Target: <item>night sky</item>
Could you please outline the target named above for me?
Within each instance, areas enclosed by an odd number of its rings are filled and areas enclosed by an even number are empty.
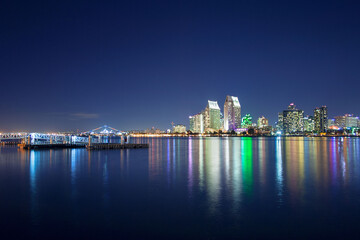
[[[242,107],[242,114],[249,113],[255,118],[265,115],[273,126],[278,114],[292,101],[307,114],[312,114],[315,107],[327,104],[330,117],[347,113],[360,114],[360,4],[355,1],[174,1],[18,1],[0,1],[0,70],[1,90],[0,113],[0,131],[88,130],[106,124],[121,130],[144,129],[154,126],[163,129],[171,128],[171,122],[188,124],[188,117],[204,109],[208,100],[217,100],[222,111],[226,95],[238,96]]]

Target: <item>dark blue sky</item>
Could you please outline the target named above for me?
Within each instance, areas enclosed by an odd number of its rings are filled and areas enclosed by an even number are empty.
[[[242,106],[242,114],[249,113],[256,118],[261,115],[268,117],[272,125],[278,113],[292,101],[309,115],[316,106],[327,105],[331,116],[347,113],[359,114],[360,58],[360,5],[354,1],[142,1],[1,1],[0,12],[0,78],[1,82],[0,131],[27,130],[87,130],[106,124],[122,130],[143,129],[154,126],[163,129],[170,128],[171,122],[188,124],[188,116],[200,112],[206,105],[208,100],[217,100],[222,110],[226,94],[238,96]]]

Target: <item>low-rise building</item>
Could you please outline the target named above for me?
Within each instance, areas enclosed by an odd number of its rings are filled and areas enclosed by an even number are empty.
[[[176,124],[178,125],[174,125],[173,128],[173,133],[186,133],[186,126],[181,124]]]

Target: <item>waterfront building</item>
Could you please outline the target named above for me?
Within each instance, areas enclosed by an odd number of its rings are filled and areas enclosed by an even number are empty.
[[[356,117],[352,114],[345,114],[345,127],[347,128],[351,128],[358,127],[358,123],[359,117]]]
[[[209,99],[207,106],[203,112],[202,113],[204,116],[204,127],[206,131],[216,131],[220,130],[221,126],[221,122],[220,118],[221,116],[219,107],[217,101],[210,101]]]
[[[264,128],[268,126],[269,125],[268,123],[268,119],[267,119],[263,116],[261,117],[259,117],[257,121],[257,127],[260,128]]]
[[[176,124],[178,125],[174,125],[173,128],[173,133],[186,133],[186,126],[181,124]]]
[[[239,101],[237,97],[227,95],[224,105],[224,130],[227,131],[231,131],[241,127],[241,106]]]
[[[159,129],[156,129],[155,132],[155,134],[160,134],[164,133],[164,131]]]
[[[283,113],[281,112],[279,113],[278,114],[278,121],[276,123],[276,131],[283,132]]]
[[[352,114],[346,114],[343,116],[336,116],[335,119],[335,125],[339,128],[354,128],[360,126],[358,125],[359,121],[359,117],[356,117]]]
[[[335,125],[339,128],[345,128],[345,121],[346,117],[344,116],[336,116],[335,119]]]
[[[335,126],[335,119],[328,119],[327,123],[328,122],[328,124],[327,124],[328,128],[331,126]]]
[[[146,129],[145,132],[147,134],[160,134],[165,132],[159,129],[155,129],[155,127],[150,128],[152,129]]]
[[[291,103],[288,107],[288,109],[283,111],[283,130],[285,134],[291,134],[296,133],[303,132],[303,123],[304,111],[302,110],[296,109],[295,103]]]
[[[307,132],[313,132],[315,128],[314,127],[314,120],[313,116],[307,116],[305,117],[304,117],[303,121],[304,127],[304,131]]]
[[[220,128],[223,132],[224,130],[224,116],[222,112],[220,110]]]
[[[204,117],[202,113],[200,113],[189,117],[190,123],[190,131],[193,133],[203,133],[204,131]]]
[[[252,126],[252,116],[250,114],[246,114],[242,119],[241,127],[244,128],[248,128]]]
[[[325,106],[321,106],[323,107],[318,107],[314,109],[314,131],[318,133],[325,132],[326,132],[328,125],[328,120],[327,107]]]

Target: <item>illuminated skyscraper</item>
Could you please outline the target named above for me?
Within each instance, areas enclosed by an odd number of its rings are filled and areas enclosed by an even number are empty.
[[[281,113],[278,113],[278,120],[276,124],[276,127],[277,131],[283,132],[283,112],[279,112]]]
[[[200,113],[189,117],[190,123],[190,131],[194,133],[203,133],[204,131],[204,117],[202,113]]]
[[[218,105],[217,101],[210,101],[209,99],[207,106],[203,112],[204,118],[204,125],[205,131],[208,130],[212,131],[213,130],[218,131],[216,130],[220,130],[221,126],[220,113],[220,109]]]
[[[227,95],[224,106],[224,130],[227,131],[231,131],[241,127],[241,106],[237,97]]]
[[[326,132],[328,125],[327,107],[325,106],[323,106],[319,108],[315,108],[314,113],[314,131],[319,133],[322,132]]]
[[[288,107],[288,109],[283,111],[283,130],[285,134],[291,134],[296,133],[303,132],[303,123],[304,111],[297,109],[293,102]]]
[[[314,130],[314,118],[311,116],[308,116],[304,117],[303,121],[304,127],[304,131],[307,132],[313,132]]]

